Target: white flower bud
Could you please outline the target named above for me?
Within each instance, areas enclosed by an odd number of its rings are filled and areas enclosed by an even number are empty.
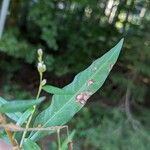
[[[43,64],[39,62],[37,67],[39,72],[42,72],[43,68],[42,70],[43,67]]]
[[[44,78],[41,83],[42,86],[44,86],[47,82],[46,78],[45,80]]]
[[[46,66],[47,65],[43,64],[43,72],[47,71],[46,70]]]
[[[46,65],[40,62],[39,62],[37,67],[39,72],[41,72],[42,73],[46,71]]]
[[[42,56],[43,55],[43,51],[40,47],[40,50],[39,48],[37,52],[39,56]]]

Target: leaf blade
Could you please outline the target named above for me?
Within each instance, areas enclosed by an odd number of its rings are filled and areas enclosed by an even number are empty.
[[[16,124],[17,125],[21,126],[28,118],[31,114],[33,110],[33,108],[30,108],[26,110],[21,116],[18,120]]]
[[[64,124],[72,118],[84,105],[89,97],[93,94],[102,86],[108,75],[113,66],[117,60],[118,57],[123,43],[123,38],[119,43],[104,55],[100,58],[95,61],[86,69],[78,74],[74,79],[72,83],[64,87],[63,90],[68,90],[73,89],[71,90],[75,93],[71,95],[54,95],[52,98],[52,102],[50,106],[45,110],[41,113],[38,116],[35,121],[34,126],[36,126],[40,124],[44,127],[62,125]],[[41,137],[45,136],[42,132],[38,131],[36,133],[32,133],[29,137],[33,140],[37,140]]]
[[[41,149],[36,143],[29,139],[25,139],[23,145],[23,150],[41,150]]]
[[[12,120],[16,122],[17,122],[20,117],[21,117],[22,113],[18,112],[14,113],[6,113],[7,117],[8,117]],[[7,101],[1,97],[0,98],[0,105],[7,103]]]
[[[0,112],[3,113],[21,112],[27,109],[28,108],[29,108],[40,103],[45,99],[42,98],[37,99],[39,100],[27,100],[29,101],[25,100],[21,100],[11,101],[0,105]]]

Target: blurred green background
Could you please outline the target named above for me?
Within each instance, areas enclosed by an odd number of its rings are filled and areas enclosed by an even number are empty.
[[[104,85],[90,100],[88,103],[68,124],[71,130],[76,129],[76,133],[74,137],[74,150],[150,150],[150,100],[149,102],[150,95],[150,34],[150,0],[50,0],[11,0],[3,34],[0,40],[0,96],[9,99],[30,98],[37,94],[38,82],[38,74],[36,70],[37,56],[36,52],[38,48],[43,48],[45,55],[45,62],[47,66],[47,72],[45,76],[49,84],[61,87],[71,82],[74,76],[79,72],[84,69],[97,58],[101,56],[111,48],[123,37],[125,38],[124,45],[118,61]],[[43,140],[42,145],[54,146],[51,142],[53,138],[48,138]],[[40,109],[47,107],[47,102]],[[0,0],[0,5],[2,5],[2,0]]]

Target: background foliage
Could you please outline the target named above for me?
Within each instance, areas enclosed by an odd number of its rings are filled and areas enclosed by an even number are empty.
[[[68,1],[60,0],[55,0],[51,1],[47,0],[28,0],[24,1],[18,0],[13,0],[10,5],[9,12],[3,36],[0,42],[0,95],[9,98],[28,98],[35,93],[34,87],[37,87],[37,75],[35,70],[36,62],[36,50],[40,47],[44,49],[45,55],[45,59],[48,71],[46,77],[50,83],[62,87],[71,81],[75,74],[87,67],[93,61],[98,57],[103,54],[115,44],[120,38],[125,37],[124,47],[119,60],[112,72],[108,80],[101,91],[94,95],[87,107],[80,112],[70,124],[71,128],[77,128],[75,139],[76,149],[100,149],[104,150],[115,149],[132,149],[147,150],[149,145],[145,144],[150,140],[149,133],[149,116],[148,116],[150,104],[148,100],[150,96],[148,87],[150,84],[149,76],[150,76],[149,62],[150,58],[150,26],[150,2],[147,0],[91,0],[72,0]]]

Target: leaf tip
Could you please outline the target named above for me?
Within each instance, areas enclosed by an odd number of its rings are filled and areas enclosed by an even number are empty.
[[[123,38],[119,41],[118,45],[119,44],[121,48],[124,42],[124,38]]]
[[[123,45],[124,39],[124,38],[123,37],[120,41]]]
[[[123,45],[124,39],[123,37],[114,48],[116,49],[116,51],[120,52]]]

